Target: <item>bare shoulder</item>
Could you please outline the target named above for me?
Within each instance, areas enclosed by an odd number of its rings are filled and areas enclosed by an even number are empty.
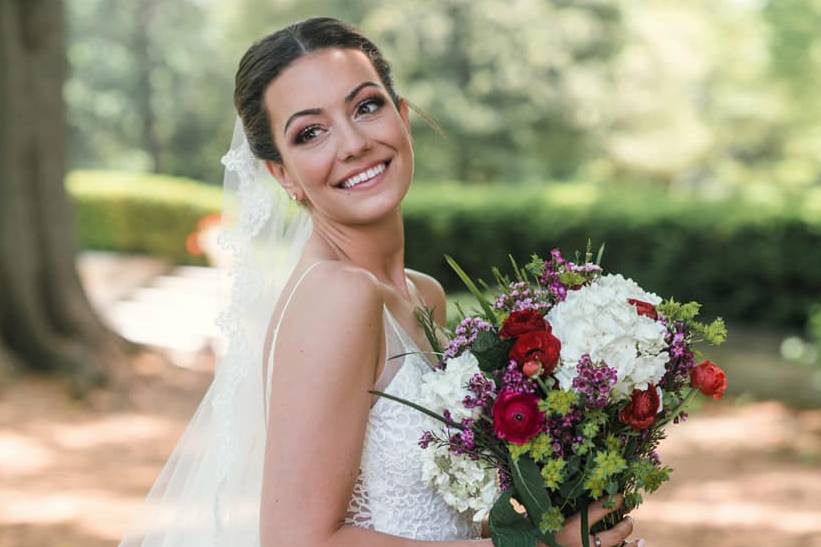
[[[353,357],[369,358],[369,346],[379,347],[378,342],[381,336],[383,297],[375,277],[365,270],[335,261],[322,261],[310,271],[295,290],[292,301],[282,317],[275,350],[279,359],[281,353],[287,354],[291,363],[303,361],[307,357],[318,359],[334,357],[331,361],[342,366],[356,364],[354,359],[344,359],[345,349],[351,349]]]
[[[440,282],[431,275],[408,268],[406,268],[406,272],[409,277],[422,293],[423,298],[428,307],[434,308],[434,317],[440,325],[444,325],[447,317],[447,303],[446,294]]]

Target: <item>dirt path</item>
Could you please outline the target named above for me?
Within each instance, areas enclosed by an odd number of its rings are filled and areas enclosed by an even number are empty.
[[[147,357],[138,362],[132,406],[122,404],[114,395],[100,393],[88,404],[78,404],[64,397],[63,387],[52,381],[28,378],[0,396],[0,547],[115,547],[135,508],[139,505],[211,379],[208,367],[198,372],[168,366],[160,360]],[[661,449],[665,462],[677,468],[673,478],[636,513],[638,533],[649,539],[652,546],[678,547],[691,546],[732,547],[775,545],[782,547],[821,547],[821,410],[794,412],[777,403],[758,403],[741,406],[728,403],[705,407],[698,415],[674,429]]]

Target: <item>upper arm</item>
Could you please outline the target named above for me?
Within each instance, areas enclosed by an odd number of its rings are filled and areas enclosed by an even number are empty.
[[[434,318],[438,325],[445,327],[447,320],[447,300],[445,292],[440,283],[433,277],[427,274],[409,269],[408,272],[414,282],[422,293],[427,306],[433,308]]]
[[[363,271],[331,263],[321,265],[305,279],[295,294],[277,335],[269,412],[261,502],[262,545],[322,545],[341,525],[358,471],[371,397],[369,393],[382,339],[382,297],[372,279]]]

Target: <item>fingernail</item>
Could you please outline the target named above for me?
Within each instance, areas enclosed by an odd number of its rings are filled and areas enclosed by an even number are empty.
[[[637,542],[637,547],[646,547],[646,541],[643,539],[639,539]]]

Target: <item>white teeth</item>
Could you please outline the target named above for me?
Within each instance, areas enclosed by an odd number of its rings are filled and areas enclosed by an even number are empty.
[[[380,174],[386,169],[386,163],[382,163],[377,166],[369,169],[350,178],[344,181],[341,186],[342,188],[347,189],[351,188],[361,183],[371,179]]]

